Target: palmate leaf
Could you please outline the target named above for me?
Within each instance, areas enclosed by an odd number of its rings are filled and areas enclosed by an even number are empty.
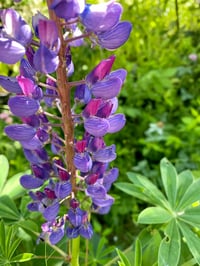
[[[187,170],[184,171],[179,174],[178,175],[177,192],[176,206],[177,204],[178,206],[183,196],[187,190],[188,188],[192,183],[194,179],[193,175],[192,175],[191,171]]]
[[[178,218],[182,221],[193,226],[194,227],[196,227],[200,229],[200,205],[195,207],[195,206],[185,210],[183,211],[185,212],[181,212]]]
[[[159,207],[148,207],[141,212],[138,217],[138,223],[145,224],[159,224],[168,223],[173,217],[168,211],[163,208]]]
[[[169,206],[169,205],[165,197],[159,189],[147,178],[141,175],[133,173],[134,172],[128,172],[127,174],[129,179],[134,185],[140,195],[140,197],[141,199],[146,198],[145,202],[146,201],[153,204],[168,208]]]
[[[200,254],[199,250],[200,244],[200,239],[197,234],[194,233],[188,225],[183,222],[179,221],[178,224],[179,227],[186,241],[186,243],[189,249],[197,263],[200,264]]]
[[[197,179],[189,186],[184,195],[182,195],[182,197],[177,207],[177,210],[183,210],[187,207],[189,207],[194,203],[200,200],[200,195],[199,191],[200,183],[200,179]]]
[[[159,249],[158,260],[158,266],[163,266],[170,265],[177,266],[179,261],[180,255],[181,246],[181,242],[180,233],[176,223],[176,220],[174,219],[170,221],[170,222],[167,226],[164,232],[165,232],[165,237],[161,242]]]
[[[135,254],[134,261],[134,265],[141,266],[142,264],[142,246],[140,241],[138,237],[135,242]]]
[[[14,202],[10,197],[6,196],[2,196],[1,198],[0,196],[0,218],[5,218],[11,220],[18,221],[21,217],[19,212]]]
[[[117,248],[116,247],[116,251],[120,259],[120,261],[118,261],[118,265],[121,266],[131,266],[131,265],[129,261],[125,254],[120,250]]]
[[[11,262],[14,263],[21,262],[19,263],[29,261],[34,258],[35,255],[32,253],[22,253],[20,254],[19,254],[16,256],[12,258]]]
[[[177,186],[177,179],[178,179],[176,170],[172,164],[165,158],[163,158],[160,164],[161,176],[164,188],[170,204],[172,207],[172,208],[174,207],[176,202]]]

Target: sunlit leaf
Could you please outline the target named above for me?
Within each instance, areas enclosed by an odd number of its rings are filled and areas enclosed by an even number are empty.
[[[187,207],[188,207],[194,203],[200,200],[200,195],[199,191],[200,183],[200,179],[197,179],[189,186],[184,195],[182,195],[182,199],[180,201],[179,205],[177,207],[178,210],[182,210]]]
[[[174,219],[168,224],[165,230],[165,237],[161,242],[159,250],[158,259],[158,266],[162,266],[171,265],[175,266],[178,265],[179,260],[180,256],[181,244],[181,240],[179,230],[176,223],[176,220]]]
[[[176,170],[172,164],[165,158],[163,158],[160,164],[161,176],[164,188],[170,204],[171,204],[172,207],[174,207],[176,202],[177,186],[177,174]]]
[[[118,255],[120,259],[121,260],[117,263],[121,266],[131,266],[131,265],[128,259],[124,253],[120,250],[117,248],[116,250]]]
[[[15,263],[18,262],[24,262],[29,261],[34,258],[35,255],[32,253],[22,253],[12,258],[11,262]]]
[[[135,254],[134,261],[134,265],[141,266],[142,264],[142,246],[140,241],[138,237],[135,242]]]
[[[194,233],[188,225],[183,222],[180,222],[179,220],[178,224],[179,228],[180,228],[188,246],[188,247],[197,263],[200,264],[200,254],[199,250],[200,244],[200,239],[198,235]]]
[[[172,216],[168,211],[163,208],[159,207],[148,207],[141,212],[138,217],[138,223],[145,224],[160,224],[169,222],[173,217]]]
[[[192,183],[194,179],[193,175],[192,175],[191,171],[187,170],[182,172],[178,175],[177,190],[177,198],[176,203],[177,205],[181,202],[180,201],[188,188]]]

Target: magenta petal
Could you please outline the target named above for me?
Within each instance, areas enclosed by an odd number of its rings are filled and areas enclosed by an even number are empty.
[[[108,50],[114,50],[123,45],[128,39],[132,29],[132,27],[131,23],[124,21],[126,22],[121,22],[116,25],[115,27],[110,30],[100,34],[98,36],[100,46],[107,49]]]
[[[84,127],[87,132],[92,135],[98,137],[104,136],[108,131],[109,127],[109,121],[108,123],[107,119],[96,117],[91,117],[87,119],[86,119],[84,123]]]
[[[14,64],[21,60],[25,53],[25,49],[23,45],[22,45],[18,42],[4,38],[0,38],[0,62],[2,62],[6,64]]]
[[[5,133],[12,139],[19,141],[28,140],[33,138],[36,132],[36,130],[32,127],[28,125],[24,124],[20,125],[21,124],[16,124],[14,125],[10,125],[5,127]]]
[[[42,186],[44,182],[43,180],[35,177],[36,176],[30,175],[23,175],[20,179],[20,183],[24,188],[29,189],[33,189],[38,188]]]
[[[46,208],[45,209],[43,213],[44,218],[49,221],[51,221],[55,219],[59,211],[59,203],[57,202],[51,205]]]
[[[16,96],[12,97],[8,100],[8,104],[12,113],[17,116],[22,117],[27,117],[32,115],[36,113],[40,106],[38,101],[35,100],[24,96]]]
[[[109,117],[108,119],[110,126],[108,130],[108,133],[114,133],[120,131],[124,126],[126,122],[126,118],[125,118],[124,114],[116,114],[114,115]]]
[[[99,150],[95,153],[93,155],[93,159],[99,162],[107,163],[112,161],[116,159],[115,146],[114,144],[112,145]]]
[[[86,77],[86,83],[89,84],[93,84],[97,82],[98,81],[100,81],[105,78],[104,77],[110,73],[112,66],[115,60],[115,56],[113,55],[108,58],[101,61]]]
[[[91,89],[92,91],[92,93],[95,97],[100,98],[107,99],[111,99],[117,96],[120,91],[122,84],[122,83],[121,79],[117,78],[118,77],[114,77],[104,81],[100,81],[94,84]]]

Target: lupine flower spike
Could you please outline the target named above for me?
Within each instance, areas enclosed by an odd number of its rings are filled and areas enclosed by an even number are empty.
[[[0,76],[0,85],[11,94],[8,103],[11,112],[21,123],[8,124],[5,128],[5,132],[9,138],[20,143],[24,151],[24,155],[30,164],[31,174],[23,175],[20,180],[21,185],[29,191],[30,201],[27,207],[30,212],[40,212],[44,220],[41,229],[40,239],[49,240],[52,245],[57,244],[63,237],[74,238],[80,235],[85,238],[91,238],[93,233],[91,222],[91,213],[107,214],[115,200],[109,195],[109,191],[114,181],[118,178],[119,172],[118,168],[109,166],[117,157],[115,144],[107,146],[104,138],[106,134],[112,134],[118,132],[124,127],[126,120],[124,114],[117,113],[118,103],[117,98],[121,90],[127,74],[125,69],[112,70],[115,59],[115,54],[102,60],[80,81],[68,81],[69,77],[73,79],[73,73],[76,68],[73,63],[73,53],[81,45],[86,45],[85,38],[93,44],[88,48],[99,46],[108,50],[114,50],[126,42],[130,34],[132,27],[129,22],[120,20],[123,10],[121,5],[114,1],[95,5],[87,4],[83,1],[48,0],[49,18],[38,12],[32,19],[32,30],[18,12],[11,8],[0,11],[0,17],[2,25],[0,32],[0,61],[7,64],[12,64],[19,62],[19,74],[15,77]],[[72,89],[74,86],[73,103],[70,102]],[[65,211],[59,207],[65,202]],[[83,198],[88,201],[87,205],[82,203]]]

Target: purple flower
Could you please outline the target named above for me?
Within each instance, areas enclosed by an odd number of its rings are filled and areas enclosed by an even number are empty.
[[[116,25],[119,21],[121,14],[122,10],[122,6],[120,4],[113,1],[109,1],[108,3],[94,4],[90,5],[86,5],[84,12],[81,15],[81,22],[87,29],[87,30],[95,32],[104,32],[110,29]]]
[[[24,124],[16,124],[14,125],[10,125],[5,127],[5,132],[11,139],[19,141],[24,141],[32,139],[36,133],[36,130],[32,127],[28,125]]]
[[[20,179],[20,183],[24,188],[29,189],[33,189],[38,188],[42,186],[44,182],[45,181],[32,175],[23,175]]]
[[[116,157],[115,148],[116,148],[114,144],[110,146],[108,146],[99,150],[93,154],[93,159],[99,162],[106,163],[110,162],[116,159]]]
[[[83,0],[70,0],[72,1],[64,0],[54,0],[50,8],[53,9],[58,17],[63,18],[67,20],[78,17],[79,14],[83,12],[85,5],[85,1]]]
[[[14,97],[10,97],[8,101],[8,104],[12,113],[17,116],[22,117],[27,117],[32,115],[36,113],[38,110],[40,106],[38,101],[35,100],[25,96],[12,96]]]
[[[98,42],[100,46],[107,49],[108,50],[114,50],[118,48],[124,44],[128,39],[130,35],[132,28],[132,27],[131,23],[124,21],[125,22],[120,22],[113,28],[105,32],[98,34]]]
[[[1,20],[3,25],[3,29],[1,33],[0,44],[0,61],[1,61],[8,64],[13,64],[20,60],[24,55],[26,50],[25,47],[31,42],[32,38],[32,34],[31,29],[16,11],[10,8],[11,9],[8,9],[2,10],[1,15]]]
[[[89,172],[92,166],[92,162],[91,158],[88,153],[76,153],[74,157],[74,164],[78,170],[79,169],[81,172],[85,173]]]
[[[101,137],[105,135],[108,131],[109,127],[109,121],[108,123],[107,119],[96,117],[94,116],[89,118],[84,121],[84,127],[87,132],[92,135],[96,137]]]
[[[108,133],[114,133],[120,131],[124,126],[126,122],[125,115],[123,114],[116,114],[111,116],[108,118],[109,126],[110,124],[108,131]]]
[[[113,98],[119,94],[122,84],[122,82],[120,78],[116,77],[111,77],[111,78],[101,81],[98,82],[94,84],[91,88],[92,93],[96,98],[109,99]]]
[[[13,77],[9,77],[0,75],[0,84],[5,90],[9,92],[19,94],[17,93],[21,94],[22,92],[21,88],[18,83],[17,79]]]

